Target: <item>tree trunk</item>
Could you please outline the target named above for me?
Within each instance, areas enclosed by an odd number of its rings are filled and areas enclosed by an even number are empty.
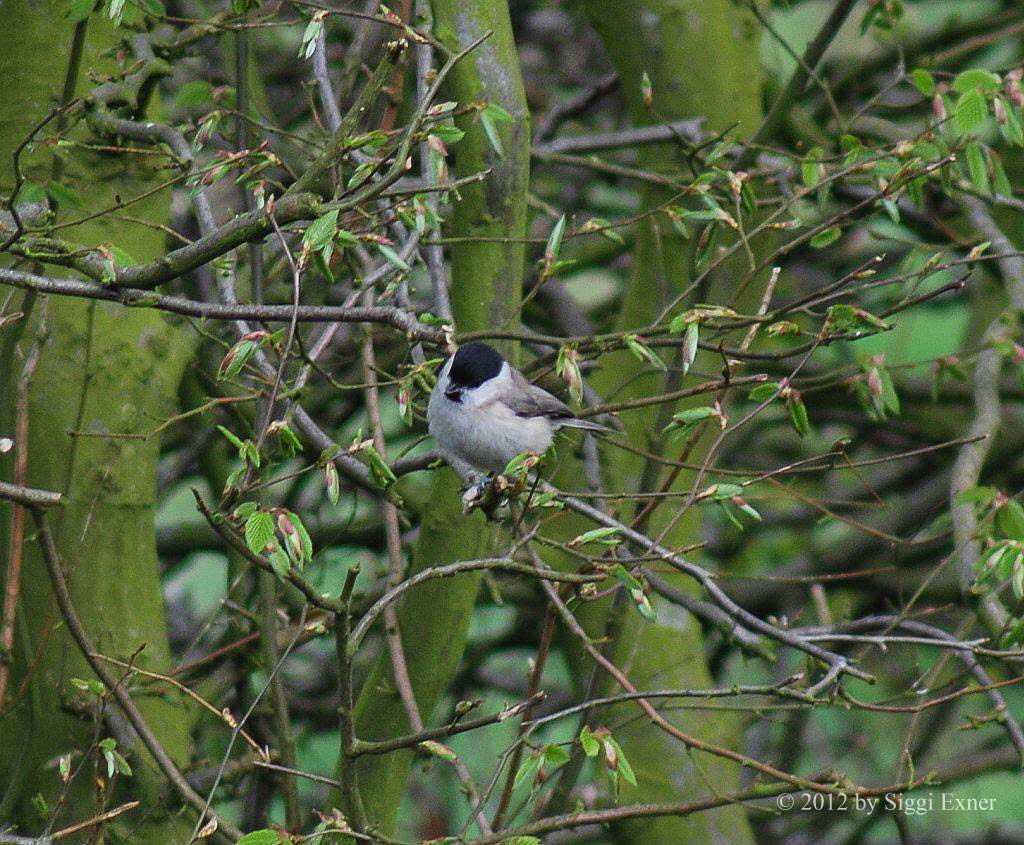
[[[14,398],[26,353],[45,318],[46,340],[30,388],[27,484],[65,493],[67,505],[49,515],[76,607],[94,646],[106,655],[126,660],[143,646],[136,665],[166,670],[168,651],[153,524],[159,437],[140,438],[172,413],[177,383],[193,344],[193,333],[152,311],[75,299],[22,297],[22,308],[28,312],[17,348],[12,335],[0,339],[0,432],[13,432]],[[91,747],[124,721],[108,700],[103,723],[73,715],[68,703],[94,704],[69,682],[93,676],[62,623],[31,530],[22,546],[24,559],[11,680],[0,718],[0,783],[5,783],[0,818],[33,830],[42,824],[28,799],[40,792],[52,808],[61,789],[58,773],[48,762],[61,753]],[[0,4],[0,69],[6,89],[0,105],[0,176],[5,196],[13,183],[10,152],[59,99],[68,63],[73,25],[63,17],[65,4],[17,1]],[[102,154],[71,147],[61,152],[66,180],[85,201],[85,208],[60,208],[59,218],[68,221],[144,193],[164,178],[148,162],[151,157]],[[128,817],[138,841],[182,841],[180,822],[162,810],[163,781],[145,753],[131,746],[135,775],[123,787],[143,800],[143,808]],[[61,231],[69,241],[94,246],[110,242],[128,248],[136,261],[152,260],[164,251],[163,233],[107,216]],[[189,749],[188,713],[177,697],[151,691],[137,697],[138,705],[171,756],[185,765]],[[79,92],[91,84],[88,72],[111,73],[118,69],[102,53],[118,43],[112,26],[99,14],[91,16],[81,66]],[[56,826],[86,819],[116,797],[98,792],[91,762],[75,779]],[[169,219],[169,194],[163,191],[130,207],[132,216],[159,223]],[[43,147],[22,158],[27,179],[44,185],[53,175],[53,157]],[[0,547],[7,558],[11,507],[0,504]],[[11,479],[11,456],[5,456],[0,476]],[[72,137],[85,139],[84,126],[73,128]]]
[[[635,126],[703,115],[711,131],[753,132],[761,118],[756,28],[729,0],[615,0],[588,0],[583,6],[621,77],[621,85]],[[627,674],[638,689],[711,687],[700,623],[684,610],[652,597],[658,623],[645,623],[631,607],[621,605],[610,620],[611,601],[583,604],[578,616],[592,637],[613,636],[606,653]],[[738,787],[738,767],[708,754],[688,752],[680,742],[637,717],[636,704],[629,703],[603,711],[597,719],[604,725],[626,724],[614,732],[638,777],[638,788],[622,785],[622,802],[636,803],[683,800],[733,791]],[[680,237],[665,214],[655,214],[640,224],[629,283],[622,301],[617,330],[647,325],[692,281],[693,245]],[[681,818],[663,817],[617,825],[618,842],[747,843],[753,839],[741,807],[729,807]],[[592,383],[599,393],[623,400],[665,391],[665,375],[643,365],[627,350],[604,356]],[[616,492],[656,488],[666,471],[624,450],[605,450],[605,486]],[[720,711],[680,710],[668,717],[683,731],[734,749],[742,746],[741,720]],[[672,451],[658,438],[667,420],[661,405],[622,414],[630,442],[659,453]],[[645,170],[687,175],[677,144],[640,147],[640,166]],[[700,514],[694,509],[664,538],[667,545],[678,548],[700,540]],[[697,300],[719,302],[729,300],[730,261],[711,283],[716,292],[697,292]],[[673,191],[649,184],[642,191],[641,212],[657,209],[672,200]],[[658,537],[673,511],[663,505],[644,527]],[[581,683],[591,674],[593,662],[587,655],[575,650],[574,664]],[[701,354],[693,367],[695,372],[717,373],[721,363]],[[644,102],[641,79],[646,72],[652,83],[653,114]],[[671,489],[686,490],[693,482],[693,473],[682,472]],[[675,586],[693,591],[692,580],[668,575]],[[596,695],[620,691],[607,677]],[[690,459],[700,463],[702,447],[699,443]],[[708,397],[699,397],[690,404],[708,404]]]
[[[491,169],[487,181],[462,188],[447,233],[455,237],[520,237],[525,234],[529,169],[529,118],[507,6],[490,0],[433,0],[435,33],[451,50],[461,49],[490,30],[494,33],[450,74],[446,96],[464,105],[486,99],[507,111],[512,120],[496,122],[503,154],[493,150],[474,115],[459,120],[466,136],[457,146],[457,177]],[[476,573],[428,581],[408,593],[400,609],[399,622],[410,679],[422,718],[426,720],[449,685],[461,659],[480,579]],[[457,244],[452,249],[451,301],[456,325],[461,332],[489,328],[511,328],[518,325],[524,255],[523,243],[507,244],[483,241]],[[458,480],[449,470],[437,475],[421,516],[421,530],[409,574],[431,566],[481,556],[491,541],[491,533],[482,516],[462,517]],[[409,721],[393,682],[390,659],[384,652],[361,689],[355,712],[356,736],[377,741],[409,732]],[[409,751],[361,758],[356,769],[368,820],[386,832],[392,829],[413,756]]]

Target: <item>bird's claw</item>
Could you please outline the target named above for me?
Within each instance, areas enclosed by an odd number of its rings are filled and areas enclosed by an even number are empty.
[[[493,521],[497,520],[497,511],[504,499],[508,483],[504,476],[498,475],[489,475],[483,479],[469,487],[462,496],[463,514],[467,515],[477,509],[482,510],[489,520]]]

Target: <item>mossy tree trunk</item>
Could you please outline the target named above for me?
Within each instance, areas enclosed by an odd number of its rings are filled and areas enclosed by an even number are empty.
[[[41,358],[30,384],[27,484],[65,493],[67,505],[50,516],[76,608],[94,645],[104,654],[123,660],[138,652],[135,662],[142,667],[167,668],[168,648],[156,555],[154,509],[159,437],[140,437],[172,413],[178,380],[193,346],[194,334],[152,311],[68,298],[19,298],[27,313],[18,344],[0,335],[0,431],[13,432],[14,398],[24,355],[36,337],[45,314],[46,333]],[[61,753],[90,748],[122,721],[111,702],[100,724],[73,714],[71,704],[83,696],[70,680],[93,677],[62,623],[31,531],[23,545],[24,562],[12,676],[0,718],[0,784],[6,784],[0,820],[16,822],[28,831],[43,825],[29,799],[41,792],[52,808],[62,785],[52,760]],[[0,179],[5,196],[13,183],[10,151],[59,100],[68,65],[73,25],[64,16],[63,2],[0,4],[0,66],[5,92],[0,104]],[[58,219],[70,220],[148,191],[162,179],[143,156],[129,157],[64,148],[61,180],[87,201],[86,208],[61,207]],[[135,776],[119,786],[143,799],[143,809],[125,818],[141,841],[181,841],[181,822],[163,810],[163,782],[143,750],[130,748]],[[109,215],[62,231],[67,240],[91,246],[115,244],[140,262],[154,259],[166,248],[162,232]],[[137,696],[138,705],[169,753],[183,765],[189,759],[188,713],[181,701],[153,691]],[[76,94],[90,85],[89,72],[116,73],[114,63],[103,55],[118,42],[114,29],[101,15],[90,17]],[[75,779],[56,826],[86,819],[117,796],[99,794],[91,763]],[[132,215],[155,223],[169,221],[169,192],[163,191],[133,206]],[[53,157],[41,147],[23,158],[27,179],[45,185],[53,176]],[[7,556],[11,506],[0,504],[0,545]],[[11,459],[0,464],[0,477],[11,478]],[[85,139],[84,126],[72,127],[74,138]]]
[[[525,234],[529,169],[529,118],[506,4],[485,0],[433,0],[435,35],[452,50],[461,49],[490,30],[493,34],[450,74],[446,95],[462,105],[486,100],[503,108],[512,119],[495,121],[502,149],[500,155],[491,147],[479,122],[471,115],[458,123],[467,135],[458,143],[456,177],[491,169],[485,182],[462,188],[446,233],[454,237],[513,238]],[[399,622],[410,679],[422,718],[426,721],[455,674],[465,646],[466,633],[481,578],[475,573],[429,581],[409,592],[399,611]],[[488,328],[507,329],[518,326],[524,256],[523,244],[483,240],[453,246],[451,299],[456,328],[462,332]],[[479,512],[467,520],[461,513],[458,481],[449,470],[439,473],[421,517],[421,531],[409,572],[482,555],[492,535]],[[409,721],[392,679],[390,659],[384,653],[364,683],[355,708],[356,735],[362,739],[381,739],[409,732]],[[358,764],[358,778],[368,820],[386,831],[391,831],[412,760],[410,751],[362,758]]]
[[[761,119],[756,27],[730,0],[585,0],[582,8],[601,37],[620,78],[634,126],[704,116],[708,130],[752,133]],[[658,623],[646,623],[629,606],[617,606],[612,619],[610,600],[582,605],[578,617],[593,638],[613,637],[605,651],[639,689],[712,687],[700,622],[687,612],[652,596]],[[605,710],[597,717],[603,725],[626,724],[615,732],[638,778],[637,789],[623,784],[622,802],[680,801],[737,789],[738,767],[705,753],[690,753],[678,740],[655,728],[631,703]],[[640,224],[629,282],[621,304],[617,328],[624,330],[649,324],[693,279],[694,245],[680,237],[666,214],[654,213]],[[683,842],[753,842],[742,807],[730,807],[682,818],[662,817],[617,825],[617,840],[624,843]],[[599,393],[620,401],[665,391],[666,375],[640,363],[630,352],[624,351],[604,356],[592,382]],[[618,492],[658,489],[667,470],[625,451],[604,450],[605,488]],[[742,746],[740,719],[722,712],[677,709],[669,717],[682,731],[733,750]],[[622,414],[630,442],[657,453],[669,450],[660,433],[666,421],[661,405]],[[640,147],[640,166],[645,170],[670,174],[682,180],[692,176],[677,144]],[[746,268],[727,261],[706,290],[697,294],[701,301],[728,302],[733,292],[729,282]],[[665,544],[678,548],[700,541],[700,517],[695,508],[666,535]],[[674,200],[672,190],[648,184],[641,192],[641,211],[653,211]],[[675,510],[661,506],[645,524],[645,530],[659,537]],[[570,643],[575,670],[582,683],[590,676],[594,662]],[[710,356],[699,355],[692,370],[714,376],[722,366]],[[642,79],[645,72],[652,82],[653,112],[643,100]],[[693,483],[693,473],[682,472],[670,489],[685,490]],[[693,590],[690,579],[667,575],[676,587]],[[607,677],[595,695],[620,691]],[[689,458],[699,464],[704,441]],[[635,513],[619,514],[629,523]]]

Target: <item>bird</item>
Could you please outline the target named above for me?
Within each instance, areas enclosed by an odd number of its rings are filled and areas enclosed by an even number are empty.
[[[513,458],[524,453],[543,454],[551,444],[556,430],[567,426],[599,433],[609,431],[605,426],[577,417],[566,404],[544,389],[532,384],[493,347],[483,342],[471,342],[462,345],[440,367],[427,409],[428,428],[446,460],[464,481],[473,483],[488,475],[502,473]]]

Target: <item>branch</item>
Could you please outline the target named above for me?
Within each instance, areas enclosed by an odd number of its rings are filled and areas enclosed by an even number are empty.
[[[803,92],[812,73],[830,44],[838,34],[841,27],[857,0],[837,0],[830,14],[814,38],[808,45],[801,59],[783,90],[774,103],[737,163],[737,169],[747,165],[756,157],[757,149],[773,136],[793,105]]]
[[[128,307],[143,307],[202,319],[235,320],[239,319],[266,322],[289,322],[293,316],[301,323],[366,322],[389,325],[406,333],[409,338],[439,345],[446,344],[444,331],[419,322],[413,315],[397,307],[387,306],[356,307],[301,305],[228,305],[159,294],[140,288],[115,288],[95,282],[44,276],[0,267],[0,283],[38,292],[120,303]]]
[[[994,344],[1007,334],[1000,314],[987,328],[982,339],[983,347],[975,365],[973,395],[974,415],[967,435],[973,440],[961,448],[953,467],[950,483],[950,511],[954,537],[954,546],[957,574],[962,593],[968,597],[975,578],[975,566],[981,553],[976,512],[973,504],[959,502],[960,493],[977,485],[994,438],[1001,425],[1002,413],[999,391],[999,378],[1003,356]],[[991,241],[997,253],[1014,253],[1014,248],[981,201],[971,196],[963,196],[961,202],[970,223],[981,236]],[[1018,313],[1024,309],[1024,259],[1012,255],[999,259],[998,263],[1008,289],[1011,308]],[[994,593],[990,593],[976,602],[977,612],[990,633],[1003,629],[1008,619],[1008,613]]]
[[[32,514],[38,530],[38,537],[44,563],[48,573],[62,618],[80,651],[96,675],[115,699],[143,743],[180,797],[197,811],[202,822],[207,814],[207,803],[194,791],[164,748],[123,685],[95,655],[96,651],[89,638],[74,607],[66,579],[62,570],[57,549],[41,509],[32,505]],[[220,833],[232,841],[237,841],[243,834],[229,822],[214,815]]]
[[[425,741],[445,738],[502,722],[521,714],[545,698],[547,694],[539,692],[527,700],[506,708],[497,713],[471,720],[454,722],[437,728],[430,728],[405,736],[374,742],[357,740],[350,753],[351,757],[389,753],[418,745]]]
[[[64,505],[64,499],[60,493],[16,485],[0,481],[0,498],[8,500],[26,507],[40,509]]]
[[[706,134],[703,130],[703,117],[676,121],[657,125],[633,128],[604,133],[565,137],[533,146],[533,155],[544,156],[553,154],[589,152],[673,141],[678,141],[680,136],[696,144],[706,140]]]
[[[823,649],[790,632],[767,623],[735,603],[717,584],[710,572],[696,564],[689,562],[671,550],[577,498],[565,494],[550,485],[544,484],[545,489],[556,494],[557,498],[569,508],[603,526],[616,528],[622,536],[661,558],[680,571],[692,577],[700,583],[719,607],[750,630],[759,632],[785,645],[795,648],[821,660],[830,667],[829,674],[807,691],[811,694],[815,694],[844,673],[874,684],[874,676],[850,664],[847,658]]]

